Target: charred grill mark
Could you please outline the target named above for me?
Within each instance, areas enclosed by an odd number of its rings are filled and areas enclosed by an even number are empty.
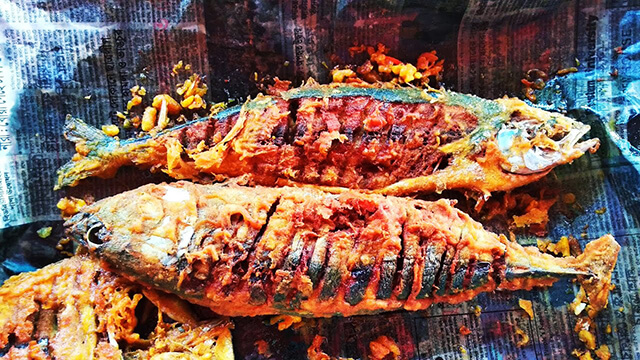
[[[363,299],[365,291],[370,281],[373,270],[373,265],[362,265],[352,270],[351,275],[351,282],[347,292],[345,295],[345,301],[351,305],[356,305]]]
[[[423,263],[424,261],[420,290],[416,297],[418,299],[423,299],[432,296],[433,289],[436,281],[439,277],[443,267],[446,254],[445,249],[434,244],[428,244],[426,249],[424,250]]]
[[[343,133],[346,137],[347,138],[347,142],[351,143],[354,139],[354,134],[355,136],[357,128],[347,127],[345,125]]]
[[[451,265],[455,256],[455,249],[450,247],[445,251],[442,264],[441,270],[437,279],[435,287],[435,294],[442,296],[446,294],[448,282],[450,281]]]
[[[489,274],[492,267],[492,263],[488,262],[478,262],[475,267],[470,282],[469,287],[473,289],[481,286],[488,282],[489,278]]]
[[[341,273],[338,267],[331,267],[331,259],[330,257],[328,268],[324,277],[323,287],[320,296],[320,300],[326,300],[331,298],[336,295],[336,291],[341,282]]]
[[[385,260],[383,261],[378,288],[377,298],[382,299],[388,299],[391,295],[393,291],[402,281],[402,272],[404,260],[405,245],[404,232],[407,219],[401,224],[400,241],[401,248],[398,254],[394,254],[392,258],[390,257],[388,261],[393,261],[392,265]]]
[[[257,271],[264,267],[264,264],[259,262],[257,253],[255,257],[249,256],[237,262],[233,273],[237,279],[241,279],[246,274],[249,269],[249,264],[253,262],[254,271],[251,276],[250,283],[254,286],[251,286],[251,297],[253,300],[255,295],[255,301],[259,301],[261,299],[260,292],[256,287],[256,283],[259,283],[261,279],[255,276],[255,271]],[[265,221],[253,240],[249,242],[244,250],[245,254],[252,254],[256,245],[260,242],[269,224],[272,217],[275,213],[278,206],[281,200],[281,196],[279,196],[271,205],[267,213]],[[266,296],[262,290],[263,299],[266,301]],[[241,282],[237,282],[235,286],[239,286]],[[231,291],[231,289],[226,289],[225,293]]]
[[[268,252],[263,252],[261,257],[265,259],[261,261],[257,259],[253,263],[254,270],[251,275],[249,281],[249,288],[250,296],[249,303],[253,305],[261,305],[265,303],[267,299],[267,295],[265,290],[264,281],[266,279],[266,275],[264,272],[270,267],[271,263],[271,259],[268,258]]]
[[[292,273],[299,265],[302,254],[305,244],[304,236],[298,234],[295,235],[290,248],[290,251],[283,263],[282,267],[282,271],[284,278],[280,280],[280,284],[273,284],[277,285],[274,293],[273,300],[277,303],[285,301],[289,292],[291,282],[293,278]]]
[[[398,260],[396,277],[394,280],[393,288],[399,288],[397,299],[402,300],[407,299],[411,291],[413,283],[413,267],[415,262],[413,254],[409,254],[410,249],[409,244],[406,243],[406,225],[409,220],[409,213],[407,213],[407,218],[403,224],[402,224],[401,239],[402,248]]]
[[[464,288],[465,277],[467,273],[469,268],[465,262],[458,259],[456,262],[456,266],[451,278],[451,282],[450,293],[454,294],[462,291]]]
[[[413,284],[414,279],[414,275],[413,271],[415,263],[415,259],[412,257],[407,257],[405,256],[403,260],[402,274],[401,283],[401,287],[397,297],[400,300],[406,300],[409,296],[411,292]]]
[[[492,270],[490,274],[492,277],[497,287],[499,287],[505,272],[506,265],[506,261],[504,255],[505,254],[501,254],[495,255],[494,253],[494,260],[492,266]]]
[[[303,117],[299,117],[298,114],[297,107],[296,109],[296,121],[294,125],[295,127],[291,129],[295,130],[294,136],[292,140],[292,144],[293,143],[302,139],[305,135],[307,131],[307,121]]]
[[[464,289],[468,289],[470,286],[472,277],[475,271],[476,265],[476,260],[473,256],[469,261],[467,269],[467,272],[465,273],[463,282],[462,287]]]
[[[281,146],[285,144],[288,136],[288,124],[278,124],[273,130],[271,136],[274,145],[279,146]]]
[[[398,142],[403,142],[404,140],[404,133],[406,130],[406,126],[402,125],[395,124],[391,126],[389,134],[389,138],[391,141]]]
[[[381,135],[379,132],[369,131],[364,131],[362,134],[361,140],[363,144],[368,144],[372,142],[377,139],[381,139]]]
[[[284,268],[287,264],[287,260],[291,261],[291,269],[299,263],[301,252],[304,245],[304,240],[300,233],[296,233],[290,238],[281,238],[280,241],[288,243],[281,250],[271,249],[263,251],[257,254],[253,262],[252,272],[249,280],[250,290],[250,302],[253,304],[264,304],[269,297],[273,298],[279,287],[282,294],[277,296],[281,301],[285,299],[291,278],[291,271],[288,271]],[[278,284],[274,281],[278,275],[287,275],[286,280]],[[285,259],[272,258],[272,251],[277,251],[282,253],[275,256],[281,255]],[[288,219],[291,215],[287,210],[278,212],[281,216],[285,215]],[[256,240],[256,244],[259,244],[260,240]]]
[[[383,260],[381,264],[380,272],[380,276],[378,284],[377,299],[388,299],[391,295],[393,288],[394,283],[394,279],[397,273],[396,270],[401,257],[394,254],[395,255],[386,256]]]
[[[336,295],[336,291],[342,282],[342,273],[340,270],[342,263],[344,254],[341,254],[340,248],[333,251],[333,246],[338,246],[337,241],[338,243],[341,239],[337,237],[333,237],[329,246],[331,248],[327,253],[326,266],[322,284],[322,289],[320,293],[320,300],[326,300],[332,298]]]
[[[308,269],[308,274],[312,282],[314,288],[316,287],[319,281],[324,273],[324,265],[327,259],[327,236],[325,235],[317,239],[309,262]]]
[[[297,114],[299,106],[299,100],[293,99],[289,101],[289,113],[287,126],[287,130],[285,139],[285,143],[290,145],[293,144],[297,130]]]

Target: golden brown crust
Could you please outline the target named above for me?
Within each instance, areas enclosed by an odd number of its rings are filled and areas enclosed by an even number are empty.
[[[308,86],[250,100],[237,111],[218,115],[136,140],[119,141],[95,135],[87,125],[78,120],[69,120],[66,137],[77,142],[77,152],[73,160],[59,170],[58,186],[75,185],[79,179],[89,176],[110,177],[122,165],[132,165],[162,171],[175,178],[208,182],[243,176],[252,183],[266,186],[304,184],[322,186],[333,191],[349,188],[395,195],[458,189],[484,193],[507,190],[535,181],[544,176],[555,166],[571,162],[585,152],[597,149],[597,140],[576,144],[588,127],[561,115],[533,108],[516,99],[483,100],[472,96],[436,90],[363,88],[333,84]],[[522,135],[531,132],[537,134],[533,139]],[[567,141],[551,140],[566,137]]]
[[[164,345],[174,343],[172,349],[181,344],[201,352],[209,348],[209,353],[231,351],[229,323],[213,322],[197,323],[190,318],[191,326],[176,324],[176,328],[162,335],[166,337],[161,339],[157,333],[150,339],[143,339],[136,331],[138,320],[135,311],[143,296],[141,287],[99,266],[98,262],[85,256],[74,256],[31,273],[23,273],[8,279],[0,289],[0,352],[7,354],[1,358],[14,359],[28,358],[41,359],[107,359],[122,358],[128,346],[145,349],[135,352],[143,358],[149,358],[144,354],[155,354],[171,351]],[[200,335],[229,336],[221,341],[220,346],[214,343],[204,345],[205,340],[214,340],[212,336],[204,338]],[[160,324],[156,331],[164,331]]]
[[[300,314],[306,316],[352,315],[399,309],[417,310],[424,309],[434,302],[456,303],[469,300],[480,292],[551,285],[560,276],[597,275],[586,260],[599,255],[592,250],[578,258],[555,259],[532,248],[523,248],[485,229],[467,215],[454,208],[448,200],[430,202],[351,191],[331,194],[309,188],[249,188],[232,184],[198,185],[186,182],[150,185],[92,204],[69,222],[70,235],[88,243],[89,247],[117,270],[137,280],[176,294],[192,302],[206,306],[221,314],[233,316],[250,316],[264,314]],[[614,260],[618,247],[611,237],[599,246],[608,249],[608,256]],[[609,261],[601,267],[611,270],[614,263]]]

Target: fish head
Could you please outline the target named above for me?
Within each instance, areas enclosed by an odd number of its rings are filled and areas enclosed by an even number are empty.
[[[103,199],[85,207],[65,223],[67,236],[85,246],[91,253],[107,263],[113,269],[143,282],[162,288],[174,286],[174,279],[178,278],[178,264],[185,254],[194,234],[194,224],[197,217],[196,197],[188,189],[193,184],[183,183],[172,184],[150,184],[131,191],[125,192]]]
[[[501,164],[502,168],[507,172],[524,175],[546,172],[558,165],[568,163],[581,156],[588,151],[592,153],[596,151],[599,146],[599,139],[595,138],[580,142],[581,138],[590,130],[590,126],[577,121],[558,113],[550,112],[530,106],[518,99],[498,99],[510,113],[510,119],[498,130],[496,138],[497,145],[503,157]]]
[[[67,221],[66,225],[70,225],[67,232],[68,237],[75,241],[88,247],[96,247],[105,243],[110,237],[111,233],[100,219],[92,213],[84,212],[80,212]]]

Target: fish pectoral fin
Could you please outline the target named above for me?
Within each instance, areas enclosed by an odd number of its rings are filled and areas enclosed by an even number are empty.
[[[170,294],[149,288],[143,288],[142,292],[147,299],[152,303],[161,311],[166,314],[172,319],[193,326],[197,325],[197,317],[193,312],[188,302],[177,297],[176,295]]]

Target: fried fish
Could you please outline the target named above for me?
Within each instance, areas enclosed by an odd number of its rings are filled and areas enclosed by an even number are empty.
[[[494,191],[506,191],[538,180],[556,166],[568,163],[599,146],[599,139],[578,142],[589,130],[589,126],[562,115],[532,107],[515,98],[489,100],[445,90],[406,88],[367,87],[339,84],[323,85],[312,84],[297,88],[277,91],[248,101],[243,105],[150,135],[126,140],[115,139],[77,119],[69,118],[66,126],[65,137],[76,143],[76,153],[71,161],[59,169],[56,188],[75,185],[88,176],[111,177],[121,166],[130,165],[162,171],[175,178],[208,182],[243,176],[250,184],[273,186],[312,184],[333,192],[351,188],[391,195],[404,195],[417,192],[431,192],[452,189],[468,190],[486,195]]]
[[[540,253],[536,247],[523,247],[485,229],[446,200],[431,202],[352,191],[331,194],[308,187],[294,188],[245,187],[232,184],[199,185],[187,182],[152,184],[99,201],[85,208],[67,222],[68,236],[82,243],[117,271],[135,280],[229,316],[250,316],[270,314],[291,314],[316,317],[357,315],[402,309],[419,310],[438,302],[457,303],[469,300],[483,291],[527,289],[550,285],[562,277],[577,277],[582,283],[592,307],[598,309],[606,305],[611,276],[620,247],[609,234],[588,244],[582,256],[560,258]]]
[[[223,320],[211,320],[198,323],[191,321],[187,324],[175,323],[171,326],[159,323],[149,338],[144,338],[136,331],[139,319],[136,313],[146,292],[142,287],[100,267],[98,262],[85,256],[75,256],[30,273],[23,273],[8,279],[0,289],[0,359],[162,359],[170,355],[193,359],[234,359],[231,343],[230,322]]]

